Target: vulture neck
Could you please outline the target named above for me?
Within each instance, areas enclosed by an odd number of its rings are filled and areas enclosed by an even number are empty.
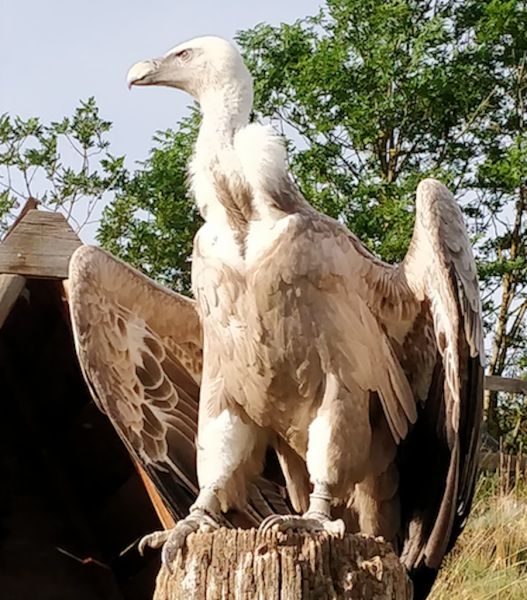
[[[252,89],[247,89],[247,85],[240,84],[227,86],[223,89],[214,89],[202,95],[199,100],[202,114],[202,120],[196,149],[196,153],[207,152],[210,156],[211,150],[232,146],[235,133],[249,123],[249,118],[252,105]]]
[[[198,208],[206,221],[228,222],[232,228],[233,214],[242,216],[237,219],[238,223],[249,220],[252,211],[250,194],[237,192],[243,188],[248,189],[243,185],[244,179],[243,170],[234,148],[234,139],[237,132],[248,124],[252,107],[252,85],[240,81],[218,89],[214,89],[200,95],[199,99],[202,115],[202,120],[195,148],[192,169],[197,181],[193,188]],[[217,192],[221,186],[222,194]]]

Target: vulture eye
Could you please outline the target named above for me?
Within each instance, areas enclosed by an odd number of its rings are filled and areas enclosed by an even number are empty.
[[[174,54],[174,56],[182,60],[183,61],[185,61],[189,59],[191,55],[191,51],[188,49],[184,49]]]

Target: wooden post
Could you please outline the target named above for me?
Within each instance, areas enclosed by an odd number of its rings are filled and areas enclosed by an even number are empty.
[[[381,539],[360,535],[346,535],[342,540],[324,534],[283,533],[272,531],[260,536],[255,530],[221,529],[213,533],[200,533],[189,536],[186,548],[177,554],[172,573],[163,567],[158,576],[154,600],[325,600],[412,600],[412,586],[404,568],[390,546]]]

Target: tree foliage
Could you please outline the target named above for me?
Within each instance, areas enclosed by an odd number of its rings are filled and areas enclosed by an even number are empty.
[[[197,130],[198,116],[194,112],[191,117],[183,120],[177,129],[157,133],[154,138],[155,145],[147,158],[116,195],[112,203],[105,209],[98,235],[101,244],[115,254],[167,285],[179,291],[188,291],[190,284],[190,259],[193,237],[201,221],[189,193],[187,182],[187,167]]]
[[[509,374],[520,376],[524,373],[527,362],[526,326],[527,296],[526,230],[527,206],[527,3],[514,0],[502,2],[493,0],[489,2],[473,2],[464,7],[463,17],[467,27],[473,27],[475,42],[480,45],[493,80],[493,96],[491,105],[478,129],[479,160],[472,183],[473,199],[470,204],[474,229],[480,239],[477,248],[480,259],[488,328],[492,333],[488,369],[491,374]],[[519,402],[517,398],[500,398],[495,394],[487,394],[489,426],[496,437],[510,431],[508,441],[514,444],[522,430],[527,442],[527,413],[525,402]]]
[[[427,175],[439,176],[455,189],[463,188],[477,151],[474,141],[474,124],[484,110],[494,83],[487,67],[483,68],[479,44],[469,43],[467,29],[459,25],[460,2],[329,0],[319,15],[279,27],[264,25],[238,35],[256,80],[256,103],[259,113],[272,119],[298,142],[291,152],[292,167],[305,193],[316,206],[341,218],[375,251],[389,261],[401,259],[406,250],[413,217],[411,208],[417,182]]]
[[[97,204],[102,200],[105,193],[124,185],[123,157],[113,157],[109,152],[109,143],[106,137],[112,125],[100,117],[93,97],[79,105],[71,117],[45,125],[36,117],[24,119],[3,114],[0,118],[0,232],[5,231],[13,219],[20,204],[30,197],[38,199],[43,208],[62,211],[78,230],[89,223]]]

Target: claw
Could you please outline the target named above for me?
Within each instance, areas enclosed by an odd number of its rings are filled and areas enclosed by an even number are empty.
[[[280,530],[284,530],[284,525],[288,522],[294,517],[290,515],[284,515],[272,514],[265,518],[261,523],[258,529],[258,533],[264,534],[273,529],[273,528],[277,528]]]
[[[218,529],[221,524],[210,515],[201,510],[195,510],[184,519],[180,520],[171,531],[166,531],[167,535],[164,541],[161,557],[163,565],[172,573],[172,565],[177,555],[177,552],[184,547],[186,540],[189,535],[198,531],[209,532]]]
[[[170,530],[157,531],[143,537],[138,544],[138,551],[142,556],[146,547],[156,549],[163,546],[161,557],[162,557],[162,563],[172,572],[171,566],[177,555],[177,551],[183,547],[188,536],[198,530],[208,532],[217,529],[222,525],[211,516],[201,510],[196,510],[184,519],[178,521],[174,528]]]
[[[138,543],[138,550],[141,556],[143,556],[145,548],[148,547],[155,549],[160,548],[167,540],[169,536],[170,532],[169,530],[163,530],[161,531],[156,531],[144,536]]]
[[[342,519],[332,520],[325,515],[313,512],[306,512],[303,516],[287,515],[271,515],[262,521],[259,528],[259,533],[265,533],[271,529],[275,529],[279,531],[296,530],[306,531],[312,533],[325,531],[331,535],[338,537],[343,537],[345,530],[345,524]]]

